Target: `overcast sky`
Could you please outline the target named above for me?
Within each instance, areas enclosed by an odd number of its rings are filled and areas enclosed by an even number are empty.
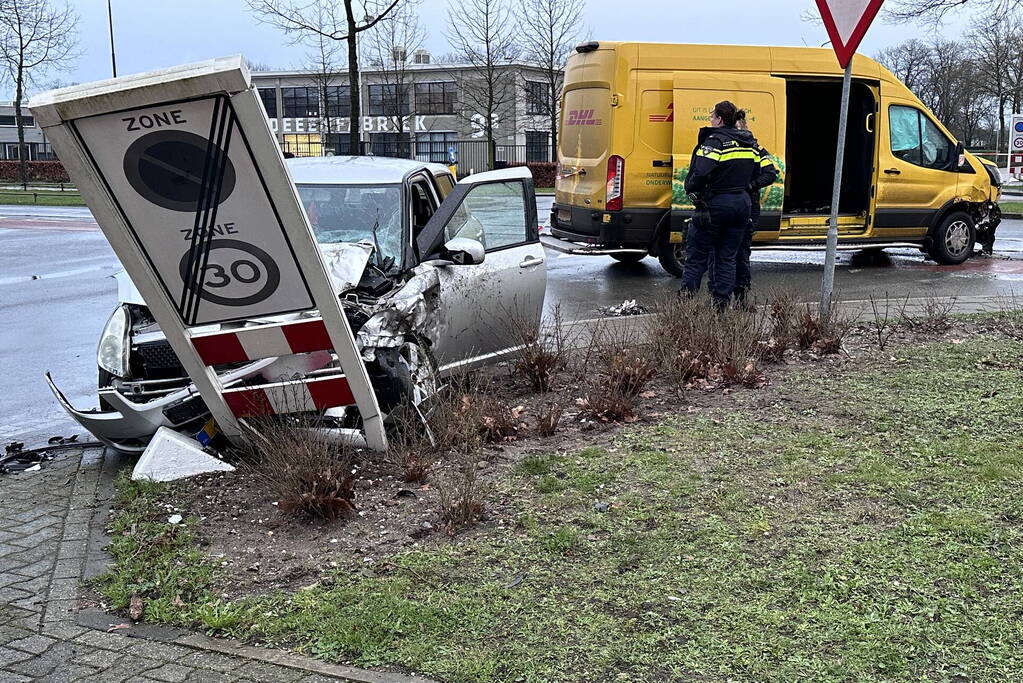
[[[277,29],[259,23],[247,10],[244,0],[112,0],[118,73],[122,75],[241,52],[249,60],[280,68],[302,68],[304,48],[291,45]],[[804,11],[815,9],[814,0],[735,0],[729,4],[703,0],[587,0],[586,23],[594,39],[675,42],[820,46],[827,39],[823,27],[800,20]],[[106,0],[70,0],[80,16],[80,46],[83,53],[70,73],[54,76],[66,82],[86,82],[111,76],[107,23]],[[450,52],[445,37],[447,0],[422,0],[420,18],[428,33],[426,48],[435,54]],[[890,26],[878,20],[868,33],[860,51],[872,55],[879,49],[914,36],[929,38],[929,29],[913,26]],[[968,19],[962,14],[945,23],[938,31],[948,38],[960,37]],[[10,87],[3,84],[0,99],[11,99]]]

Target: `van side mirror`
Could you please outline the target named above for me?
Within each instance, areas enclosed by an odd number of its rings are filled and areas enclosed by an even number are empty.
[[[464,237],[456,237],[446,242],[431,260],[437,260],[454,265],[475,265],[482,264],[485,259],[485,248],[479,241]]]

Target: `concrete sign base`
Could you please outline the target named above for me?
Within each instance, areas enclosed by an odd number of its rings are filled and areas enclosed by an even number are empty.
[[[166,427],[160,427],[139,460],[132,473],[132,480],[171,481],[205,473],[221,471],[228,472],[235,471],[234,467],[204,452],[197,442]]]

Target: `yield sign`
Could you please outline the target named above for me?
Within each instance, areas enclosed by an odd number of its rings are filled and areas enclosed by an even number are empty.
[[[866,31],[878,12],[884,0],[815,0],[841,67],[845,68],[851,60]]]

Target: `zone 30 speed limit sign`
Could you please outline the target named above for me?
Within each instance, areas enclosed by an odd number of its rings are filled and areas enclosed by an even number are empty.
[[[250,153],[229,97],[220,95],[80,119],[73,123],[84,145],[116,197],[132,231],[153,266],[166,293],[187,325],[225,322],[312,308],[312,298],[279,219],[262,188],[262,179]]]
[[[240,55],[43,93],[32,100],[30,110],[43,128],[104,233],[220,427],[230,439],[242,435],[241,422],[254,416],[357,406],[367,446],[380,451],[387,445],[380,411],[356,343],[260,101]],[[221,382],[218,364],[332,350],[338,362],[297,377],[264,378],[264,384]],[[308,338],[297,347],[287,343],[300,327]]]

